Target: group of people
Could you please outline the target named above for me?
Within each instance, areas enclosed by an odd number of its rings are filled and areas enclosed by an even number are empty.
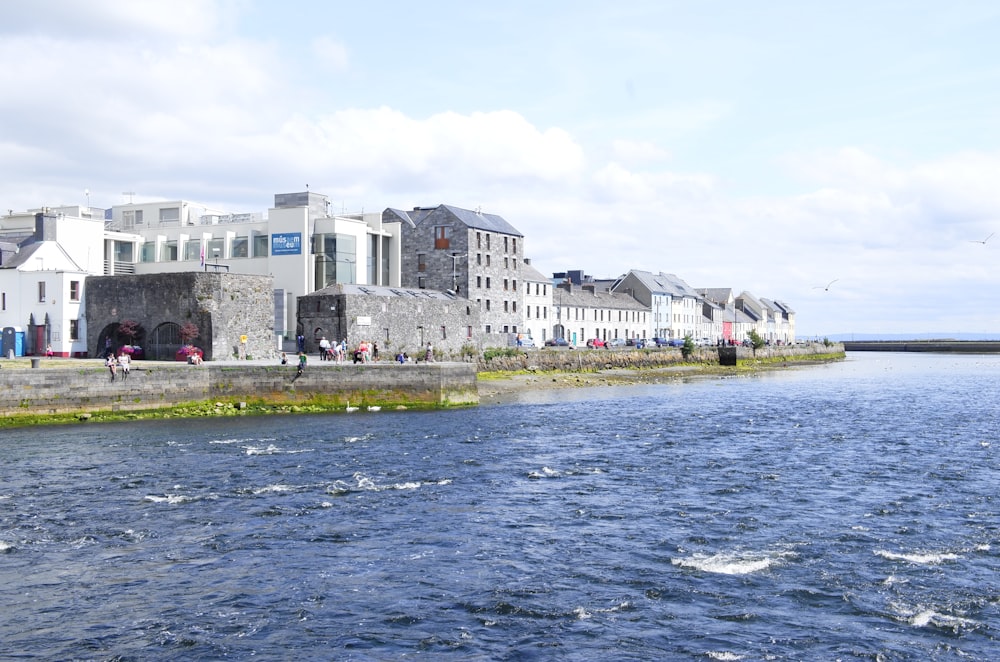
[[[342,363],[347,360],[349,353],[347,340],[330,342],[324,335],[319,341],[320,355],[321,360]],[[354,351],[350,353],[354,363],[366,363],[379,360],[379,348],[377,342],[362,341]]]
[[[110,376],[110,381],[114,382],[120,373],[121,381],[127,381],[130,372],[131,358],[129,354],[122,352],[117,358],[113,353],[109,353],[106,358],[105,363],[109,370]]]

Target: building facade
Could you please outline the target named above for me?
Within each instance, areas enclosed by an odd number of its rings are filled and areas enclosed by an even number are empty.
[[[524,296],[521,288],[524,247],[523,235],[500,216],[443,205],[435,207],[419,207],[409,211],[386,209],[382,217],[383,223],[394,223],[400,225],[403,247],[401,282],[404,287],[450,292],[474,302],[480,313],[481,337],[484,346],[506,346],[511,336],[522,332]]]

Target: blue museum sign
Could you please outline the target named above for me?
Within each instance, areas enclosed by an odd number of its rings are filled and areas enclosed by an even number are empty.
[[[301,254],[302,250],[302,238],[301,233],[276,233],[271,235],[271,255],[294,255]]]

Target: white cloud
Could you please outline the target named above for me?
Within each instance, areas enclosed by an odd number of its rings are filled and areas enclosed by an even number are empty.
[[[336,41],[327,36],[323,36],[313,40],[311,46],[312,51],[314,56],[324,68],[328,69],[335,72],[341,72],[347,70],[349,65],[349,57],[347,47],[341,42]]]

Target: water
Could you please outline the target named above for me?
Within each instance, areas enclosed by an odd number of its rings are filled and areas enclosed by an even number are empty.
[[[997,658],[1000,589],[997,498],[1000,356],[853,354],[843,363],[736,378],[698,379],[680,384],[525,393],[513,404],[440,412],[391,412],[60,427],[0,432],[0,588],[0,658],[159,660],[221,659],[702,660],[987,660]]]

